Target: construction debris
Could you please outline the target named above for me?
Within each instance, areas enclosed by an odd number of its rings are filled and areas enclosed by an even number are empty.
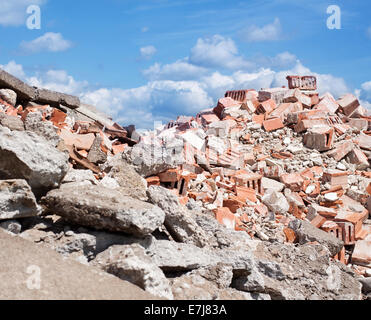
[[[1,227],[33,241],[45,243],[59,252],[84,260],[163,298],[189,298],[193,293],[192,289],[182,292],[182,284],[190,286],[194,279],[205,279],[205,286],[196,286],[194,297],[209,297],[213,290],[220,297],[247,299],[332,299],[344,297],[361,298],[361,286],[356,277],[371,277],[371,223],[369,210],[371,206],[371,118],[354,95],[348,94],[337,100],[329,93],[319,97],[316,78],[311,76],[288,76],[288,88],[275,88],[228,91],[213,109],[202,110],[195,117],[185,116],[153,130],[139,134],[134,126],[122,127],[92,107],[81,103],[78,98],[29,86],[3,71],[0,75],[0,179],[1,218],[12,222]],[[337,290],[325,287],[326,279],[320,261],[342,273],[342,282]],[[210,278],[205,270],[219,270],[218,267],[234,276],[221,286],[218,279]],[[105,230],[105,246],[98,252],[97,230]],[[13,200],[9,191],[11,187],[21,191]],[[128,257],[121,262],[119,253]],[[33,217],[42,212],[45,217]]]

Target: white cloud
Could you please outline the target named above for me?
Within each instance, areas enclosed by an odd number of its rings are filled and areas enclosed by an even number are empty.
[[[272,41],[280,40],[282,36],[282,27],[279,18],[275,18],[275,19],[272,24],[268,24],[262,27],[259,27],[255,25],[253,25],[241,31],[241,37],[245,40],[249,42]]]
[[[40,5],[44,4],[47,0],[1,0],[0,7],[0,25],[7,26],[19,26],[26,23],[27,14],[26,11],[29,5]]]
[[[154,120],[166,122],[182,114],[187,115],[195,115],[201,110],[215,106],[218,99],[224,95],[225,91],[235,89],[257,89],[287,85],[286,76],[290,74],[309,75],[317,76],[320,94],[328,91],[337,97],[350,91],[343,79],[330,75],[314,73],[298,60],[292,68],[275,71],[270,68],[261,68],[255,71],[242,71],[223,72],[202,68],[204,72],[197,75],[199,66],[193,66],[197,69],[192,69],[192,64],[184,59],[168,65],[154,67],[158,80],[151,80],[141,87],[128,89],[112,88],[103,88],[95,89],[86,81],[78,81],[64,70],[52,70],[26,75],[22,66],[13,61],[4,66],[0,66],[15,75],[20,77],[32,85],[46,88],[79,96],[82,101],[94,105],[102,111],[112,116],[114,120],[124,125],[134,124],[139,128],[152,128]],[[360,97],[367,103],[371,103],[371,81],[363,84],[359,92]],[[184,73],[189,70],[189,77],[194,76],[193,80],[181,80],[180,74]],[[178,72],[177,77],[171,77],[171,72]]]
[[[28,42],[24,41],[20,45],[22,50],[26,53],[35,53],[44,51],[55,52],[64,51],[70,48],[73,44],[69,41],[64,39],[61,33],[48,32],[38,38]]]
[[[66,71],[62,70],[51,70],[42,73],[38,73],[35,75],[26,79],[29,84],[33,86],[44,88],[51,90],[65,93],[79,96],[87,89],[89,85],[87,81],[76,81],[72,76],[68,75]]]
[[[140,48],[141,57],[145,59],[149,59],[152,58],[153,55],[156,54],[157,50],[154,46],[150,45],[152,46],[148,46]]]
[[[149,28],[147,27],[142,27],[141,31],[144,33],[148,32],[149,30]]]
[[[191,53],[189,59],[190,63],[201,66],[206,67],[219,67],[229,69],[243,69],[250,68],[255,65],[249,61],[245,60],[239,53],[234,41],[229,38],[225,38],[219,35],[214,35],[213,37],[204,39],[200,38],[197,41],[196,45],[191,49]]]
[[[26,78],[26,75],[23,69],[23,66],[18,64],[13,60],[8,63],[9,64],[4,65],[0,65],[0,68],[13,75],[14,76],[19,78],[23,80]]]
[[[185,59],[169,64],[161,65],[160,63],[156,63],[147,69],[142,72],[148,79],[153,80],[167,79],[168,80],[192,80],[197,79],[204,74],[209,71],[205,68],[191,64]]]
[[[362,106],[366,107],[367,109],[371,110],[371,81],[367,81],[369,82],[366,82],[361,85],[361,89],[356,90],[356,94],[360,100]]]

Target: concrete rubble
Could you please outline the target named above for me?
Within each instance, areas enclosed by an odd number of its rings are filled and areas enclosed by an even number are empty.
[[[214,108],[202,110],[195,116],[182,116],[152,131],[138,132],[134,126],[123,127],[92,106],[81,103],[77,97],[30,86],[0,69],[0,239],[6,231],[6,247],[17,246],[23,241],[42,250],[52,250],[69,261],[76,260],[87,269],[98,267],[105,276],[112,277],[125,288],[128,280],[141,298],[142,289],[161,299],[301,300],[370,299],[371,255],[371,117],[353,94],[346,94],[337,100],[329,93],[319,96],[316,77],[288,76],[288,87],[227,91]],[[0,297],[11,297],[15,294],[0,283]],[[88,273],[79,280],[91,281],[92,275]],[[73,261],[70,268],[80,270]],[[83,292],[75,296],[92,297]],[[38,252],[34,259],[41,259]]]

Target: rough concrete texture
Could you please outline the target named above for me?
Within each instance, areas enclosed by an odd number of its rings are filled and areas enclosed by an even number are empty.
[[[0,89],[0,99],[1,99],[13,106],[16,106],[17,99],[17,95],[15,91],[8,89]]]
[[[21,218],[28,217],[36,216],[41,212],[41,208],[37,204],[34,194],[32,192],[30,187],[25,180],[0,180],[0,220]]]
[[[133,165],[135,169],[141,176],[146,177],[160,173],[172,168],[174,168],[181,163],[182,159],[179,159],[168,153],[167,150],[156,145],[151,145],[140,143],[129,150],[123,153],[124,160],[126,160]]]
[[[97,256],[92,265],[99,267],[105,271],[118,277],[123,280],[128,281],[140,287],[144,290],[158,297],[173,300],[173,295],[171,289],[169,280],[165,276],[161,269],[153,263],[150,257],[145,254],[145,249],[138,244],[132,244],[134,245],[120,246],[113,246]]]
[[[4,127],[6,127],[13,131],[24,131],[25,129],[25,127],[23,121],[19,118],[15,116],[8,115],[4,113],[0,113],[0,125]]]
[[[2,88],[11,89],[16,92],[19,98],[21,99],[30,100],[34,100],[36,96],[36,90],[32,87],[26,84],[22,81],[3,70],[0,69],[0,87]]]
[[[73,223],[104,230],[118,231],[141,236],[146,235],[151,233],[164,223],[165,216],[164,212],[159,208],[151,204],[140,201],[127,196],[123,196],[119,191],[109,189],[99,186],[87,186],[82,189],[78,188],[72,184],[64,185],[59,189],[50,191],[43,200],[48,209]]]
[[[12,236],[0,230],[0,259],[1,263],[0,282],[0,300],[7,300],[125,300],[151,300],[156,298],[134,285],[125,281],[120,280],[113,276],[92,267],[85,266],[73,260],[65,259],[57,253],[49,249],[37,245],[16,236]]]
[[[44,139],[31,132],[27,132],[11,131],[6,128],[0,127],[0,178],[11,179],[25,179],[31,187],[34,192],[41,193],[56,187],[58,187],[68,170],[68,155],[57,150]]]
[[[146,193],[147,185],[146,181],[138,174],[132,166],[122,159],[122,155],[118,154],[106,162],[103,167],[104,171],[109,174],[107,176],[115,179],[120,187],[120,191],[123,195],[127,195],[136,199],[146,201],[147,197]]]
[[[80,99],[77,97],[57,92],[45,89],[36,89],[36,96],[34,100],[39,102],[41,103],[48,104],[53,106],[57,106],[61,105],[66,106],[73,109],[78,108],[80,105]]]
[[[343,248],[344,244],[342,241],[332,235],[321,230],[315,227],[310,223],[306,221],[299,220],[295,220],[289,223],[289,227],[297,234],[298,240],[300,244],[304,244],[310,242],[316,241],[329,249],[330,253],[334,256]]]
[[[24,123],[25,128],[27,131],[31,131],[44,138],[51,144],[52,144],[55,148],[61,140],[57,133],[57,130],[51,122],[42,121],[43,116],[41,112],[32,112],[27,115],[27,116]]]
[[[203,229],[199,227],[192,216],[191,212],[187,210],[184,206],[181,206],[177,197],[170,191],[164,188],[155,186],[151,186],[147,192],[148,197],[150,202],[160,207],[165,213],[165,226],[169,232],[176,241],[193,244],[197,246],[202,247],[209,245],[209,239]]]

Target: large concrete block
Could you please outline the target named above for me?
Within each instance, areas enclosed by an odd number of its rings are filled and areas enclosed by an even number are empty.
[[[0,69],[0,87],[6,89],[10,89],[16,92],[17,94],[20,99],[29,100],[34,100],[36,96],[36,90],[19,79],[13,76],[5,71]]]

